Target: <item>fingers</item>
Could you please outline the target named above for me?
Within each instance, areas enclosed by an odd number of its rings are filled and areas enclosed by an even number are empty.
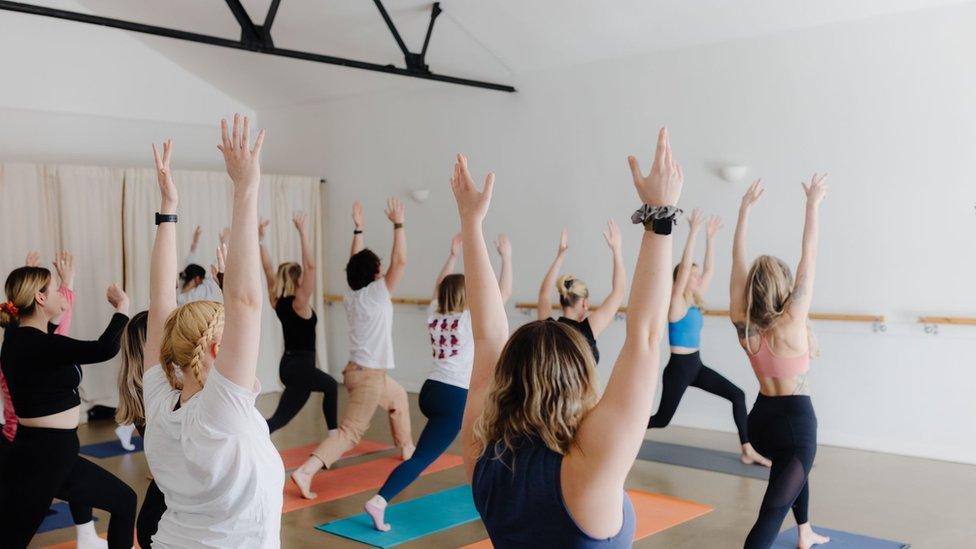
[[[483,200],[490,201],[492,194],[495,177],[494,173],[490,172],[486,177],[484,188],[482,192]]]
[[[654,164],[656,165],[660,165],[666,161],[667,150],[669,146],[668,143],[668,133],[666,127],[662,127],[659,131],[658,139],[655,153]]]
[[[228,127],[226,119],[221,119],[220,125],[221,127],[221,144],[217,146],[223,153],[230,150],[232,146],[228,132]]]
[[[628,161],[632,174],[633,180],[635,185],[639,185],[641,181],[643,176],[637,158],[633,156],[629,156]]]
[[[234,113],[233,124],[231,140],[231,148],[238,148],[240,142],[241,122],[241,118],[239,113]]]
[[[248,116],[243,116],[243,128],[241,138],[239,145],[242,151],[250,151],[250,124]]]
[[[172,152],[172,139],[167,139],[163,144],[163,157],[162,159],[164,168],[169,169]]]
[[[158,171],[163,171],[163,162],[155,143],[153,143],[152,148],[155,166]]]
[[[251,152],[251,154],[255,156],[259,156],[262,148],[265,136],[265,130],[261,129],[258,133],[255,142],[254,146]]]

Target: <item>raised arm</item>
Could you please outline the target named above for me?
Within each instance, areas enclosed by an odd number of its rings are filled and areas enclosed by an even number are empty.
[[[806,195],[806,208],[801,257],[797,269],[795,281],[789,304],[789,313],[791,317],[805,321],[809,313],[812,301],[818,244],[819,226],[819,205],[827,193],[826,174],[819,176],[814,174],[809,184],[804,183],[803,188]]]
[[[257,206],[260,182],[260,153],[264,136],[263,130],[258,133],[252,149],[250,142],[249,118],[235,114],[232,133],[228,133],[226,120],[221,121],[222,142],[218,147],[223,154],[227,171],[234,185],[231,230],[224,285],[225,324],[220,353],[214,366],[227,379],[248,390],[254,388],[260,335],[261,311],[263,302],[259,252]]]
[[[277,296],[274,294],[276,282],[276,272],[269,252],[265,243],[267,228],[270,223],[270,219],[260,219],[258,226],[258,235],[262,269],[264,273],[268,294],[272,307],[276,306]]]
[[[407,259],[407,248],[405,230],[403,226],[405,216],[404,207],[401,201],[395,198],[390,198],[387,202],[386,215],[393,225],[394,238],[389,267],[385,275],[385,283],[389,292],[393,293],[403,277]]]
[[[61,294],[64,306],[61,314],[50,322],[58,327],[53,332],[60,335],[69,335],[72,321],[74,299],[73,284],[75,273],[75,265],[73,255],[66,251],[62,251],[56,254],[53,265],[60,281],[59,292]]]
[[[196,255],[198,251],[199,242],[202,234],[202,228],[200,225],[196,225],[192,234],[191,241],[191,246],[185,261],[186,265],[193,263],[199,264],[199,261]]]
[[[683,298],[690,278],[694,262],[694,254],[698,231],[701,227],[703,218],[700,210],[694,209],[688,219],[689,227],[689,233],[686,240],[681,261],[678,267],[677,274],[674,278],[671,294],[671,301],[669,315],[676,316],[672,320],[676,321],[684,315],[687,304]]]
[[[748,268],[747,259],[747,239],[748,219],[752,208],[758,201],[764,191],[760,178],[752,183],[742,199],[733,239],[732,262],[730,285],[730,313],[731,321],[738,327],[740,340],[746,337],[744,330],[744,322],[748,314],[746,293],[747,289]]]
[[[295,212],[293,222],[300,236],[302,259],[302,275],[293,305],[295,312],[304,317],[310,318],[312,313],[312,299],[315,288],[316,268],[313,251],[307,229],[307,215],[303,212]]]
[[[356,201],[353,205],[352,214],[352,218],[354,222],[354,229],[350,253],[350,257],[355,255],[365,248],[363,233],[364,227],[364,219],[363,210],[360,202]]]
[[[172,311],[176,309],[177,268],[176,225],[171,222],[164,222],[157,226],[151,255],[149,308],[147,320],[147,333],[144,354],[144,367],[151,367],[159,362],[162,335],[165,322]],[[163,142],[163,151],[161,156],[154,143],[153,148],[154,159],[157,172],[157,183],[160,190],[161,198],[159,214],[177,214],[178,200],[177,189],[173,181],[170,166],[172,147],[171,140]]]
[[[501,294],[491,264],[483,233],[482,224],[490,204],[495,174],[488,173],[483,189],[479,192],[469,172],[466,157],[458,154],[451,183],[461,221],[466,293],[466,298],[471,315],[474,344],[474,361],[461,429],[462,446],[467,475],[470,481],[475,461],[475,449],[472,428],[474,422],[482,413],[487,392],[492,380],[498,359],[509,335],[508,320]]]
[[[699,288],[700,294],[704,295],[707,291],[714,276],[714,241],[717,234],[722,229],[722,220],[717,216],[714,215],[709,217],[706,227],[706,249],[701,282]]]
[[[501,259],[501,274],[499,278],[499,289],[503,303],[507,303],[511,297],[513,290],[513,280],[511,254],[511,244],[509,238],[504,234],[499,234],[495,241],[495,245]]]
[[[572,450],[569,456],[573,474],[581,489],[592,495],[594,507],[619,498],[620,488],[637,455],[645,434],[658,376],[660,339],[665,329],[672,282],[670,275],[672,237],[645,229],[632,281],[626,323],[626,338],[602,397],[596,406],[583,420],[577,434],[578,450]],[[672,156],[666,128],[659,133],[656,155],[649,176],[643,176],[635,157],[629,159],[636,188],[641,201],[663,215],[677,215],[674,210],[681,192],[683,180],[682,170]],[[644,229],[652,227],[649,220]]]
[[[589,315],[589,323],[594,337],[598,337],[613,320],[623,300],[626,289],[626,273],[621,249],[622,245],[620,231],[615,221],[611,219],[608,223],[608,227],[603,235],[612,252],[613,270],[612,288],[610,293],[598,308]]]
[[[563,229],[560,236],[560,241],[556,256],[545,276],[540,287],[537,304],[537,320],[543,320],[550,318],[552,314],[552,305],[550,296],[557,279],[568,248],[568,231]]]
[[[452,238],[450,251],[449,255],[436,278],[433,293],[432,300],[437,300],[439,292],[439,288],[441,283],[445,277],[455,272],[456,260],[461,247],[461,234],[459,233]]]
[[[130,302],[128,296],[115,284],[111,284],[106,293],[107,299],[115,312],[108,325],[97,340],[85,341],[73,339],[59,333],[48,339],[44,347],[40,352],[47,355],[69,359],[76,364],[93,364],[108,361],[119,352],[122,334],[128,321]]]

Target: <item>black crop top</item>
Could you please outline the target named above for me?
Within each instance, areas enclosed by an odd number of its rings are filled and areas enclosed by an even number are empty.
[[[315,347],[317,318],[313,308],[312,315],[309,319],[305,319],[298,315],[293,308],[294,296],[279,298],[275,306],[275,312],[282,325],[285,351],[315,351]]]
[[[128,321],[128,316],[117,312],[99,339],[94,341],[83,341],[52,333],[56,325],[50,324],[48,334],[33,327],[10,327],[5,330],[3,343],[0,349],[0,366],[7,381],[12,401],[18,416],[22,418],[34,418],[55,414],[79,405],[80,401],[77,389],[83,376],[79,365],[104,362],[114,357],[119,352],[122,333]]]
[[[560,317],[557,321],[568,325],[576,329],[586,340],[589,344],[593,354],[595,363],[599,363],[600,356],[595,337],[593,333],[589,321],[588,317],[581,322],[565,317]]]

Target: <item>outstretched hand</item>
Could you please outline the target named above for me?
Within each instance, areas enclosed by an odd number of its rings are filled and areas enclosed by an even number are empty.
[[[673,158],[670,145],[668,132],[666,128],[660,128],[656,151],[650,173],[646,176],[642,175],[638,160],[633,156],[628,157],[634,183],[641,201],[645,204],[652,206],[675,206],[680,196],[683,183],[683,172],[681,166]]]
[[[265,237],[267,229],[270,224],[270,219],[260,219],[258,226],[259,240],[263,241]]]
[[[234,114],[232,130],[229,134],[226,120],[221,120],[221,144],[218,144],[218,148],[223,154],[227,171],[236,187],[249,188],[259,184],[260,176],[260,154],[265,134],[264,130],[259,131],[252,148],[250,141],[250,123],[248,117]]]
[[[708,238],[714,238],[717,233],[723,228],[723,226],[721,218],[715,215],[709,217],[706,228],[706,233]]]
[[[456,233],[452,239],[450,252],[451,256],[456,257],[458,256],[461,250],[462,246],[462,237],[461,233]]]
[[[741,208],[750,208],[758,202],[764,191],[761,179],[756,179],[750,186],[742,198]]]
[[[828,188],[825,183],[827,174],[819,175],[814,173],[809,184],[801,182],[807,198],[807,205],[816,206],[825,198]]]
[[[460,217],[464,220],[476,221],[480,223],[486,215],[490,204],[494,181],[494,173],[489,173],[486,177],[483,188],[480,192],[475,185],[468,168],[467,159],[464,155],[458,154],[454,168],[454,173],[451,179],[451,185],[456,201]]]
[[[621,234],[616,222],[611,218],[608,222],[607,229],[602,233],[609,247],[615,251],[620,250],[622,245]]]
[[[35,251],[29,251],[25,259],[25,266],[32,267],[37,267],[39,264],[40,256],[39,252]]]
[[[701,212],[698,208],[694,208],[692,212],[688,219],[689,226],[692,232],[697,232],[701,227],[704,221],[704,218]]]
[[[353,205],[352,212],[352,218],[356,229],[361,230],[364,225],[364,217],[362,205],[359,201],[355,201]]]
[[[499,234],[494,242],[496,249],[500,256],[505,257],[510,257],[512,249],[510,239],[504,234]]]
[[[217,265],[211,264],[211,273],[214,279],[219,279],[218,274],[225,272],[225,267],[227,247],[227,243],[222,243],[216,247]]]
[[[191,247],[195,249],[199,241],[202,234],[202,227],[199,225],[197,225],[194,230],[192,236]]]
[[[229,242],[230,234],[230,227],[224,227],[219,234],[219,242],[222,244],[226,244]]]
[[[402,202],[396,198],[387,198],[387,205],[385,212],[388,219],[395,224],[403,224],[405,217],[405,208]]]
[[[62,251],[56,254],[53,264],[60,281],[61,286],[71,289],[73,285],[73,281],[75,274],[75,265],[73,256],[67,251]]]
[[[106,296],[107,300],[118,313],[128,314],[129,302],[129,296],[114,283],[109,286],[106,292]]]
[[[170,166],[172,151],[172,141],[168,138],[163,144],[163,151],[161,155],[154,142],[152,145],[153,153],[157,175],[157,182],[160,190],[162,202],[162,211],[159,213],[175,213],[175,209],[178,203],[178,194],[176,186],[173,180]]]
[[[302,211],[296,211],[293,216],[293,223],[300,234],[303,234],[305,231],[308,217],[306,213]]]

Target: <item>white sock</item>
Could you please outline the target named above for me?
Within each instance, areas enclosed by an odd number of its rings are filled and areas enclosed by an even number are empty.
[[[132,436],[135,430],[135,424],[131,424],[129,425],[121,425],[116,428],[115,432],[123,448],[128,451],[133,451],[135,448],[131,441]]]
[[[94,520],[84,524],[76,525],[77,549],[107,549],[108,545],[106,540],[99,538],[95,529]]]
[[[329,429],[328,431],[328,435],[330,438],[336,436],[338,436],[337,435],[339,431],[338,429]]]

